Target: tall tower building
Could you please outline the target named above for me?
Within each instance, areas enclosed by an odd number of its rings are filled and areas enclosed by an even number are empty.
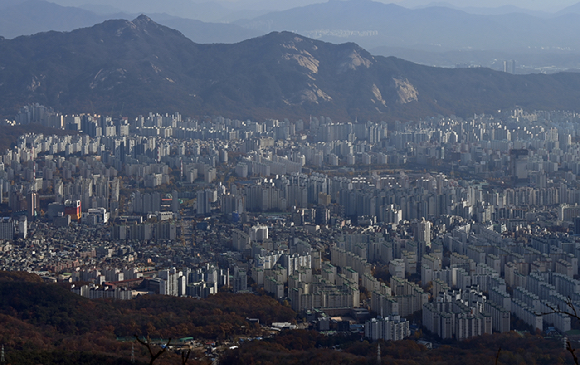
[[[38,195],[35,190],[28,193],[27,199],[27,203],[28,219],[31,220],[36,216],[36,212],[38,208]]]
[[[234,279],[233,288],[235,293],[246,291],[247,291],[247,274],[245,269],[235,266],[234,269]]]
[[[526,149],[512,149],[510,152],[510,170],[513,181],[514,186],[528,182],[528,172],[527,167],[529,151]]]
[[[419,268],[423,260],[422,259],[423,255],[427,253],[427,247],[430,247],[431,243],[431,229],[432,223],[422,218],[422,220],[416,223],[415,228],[415,239],[418,243],[417,248],[417,262]]]
[[[197,206],[196,213],[199,215],[204,215],[210,213],[211,208],[210,205],[210,195],[207,190],[198,190],[196,193],[196,202]]]
[[[172,196],[171,209],[173,213],[179,213],[180,205],[180,203],[178,194],[179,193],[175,190],[172,191]]]

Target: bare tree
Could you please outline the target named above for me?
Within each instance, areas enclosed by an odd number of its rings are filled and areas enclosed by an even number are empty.
[[[566,350],[567,350],[572,354],[575,364],[578,365],[579,363],[579,361],[577,356],[576,353],[575,355],[576,349],[571,347],[571,345],[570,341],[567,341],[566,344]]]
[[[553,307],[547,304],[547,307],[553,312],[543,313],[545,314],[558,313],[565,314],[569,316],[580,320],[580,317],[571,298],[571,297],[568,296],[566,302],[566,307],[568,307],[563,309],[559,307],[561,306]]]
[[[154,354],[153,346],[150,340],[150,337],[148,336],[145,341],[141,340],[135,333],[135,337],[137,341],[148,349],[150,356],[150,361],[149,365],[153,365],[156,360],[166,351],[170,345],[171,341],[170,337],[167,343],[167,344],[155,353]],[[188,360],[183,361],[183,353],[182,355],[182,361],[184,365],[186,361]],[[186,357],[189,357],[189,353],[188,356]]]
[[[580,320],[580,316],[577,311],[576,307],[572,301],[571,297],[568,296],[566,302],[566,308],[560,308],[560,306],[554,307],[547,305],[548,308],[550,308],[551,312],[543,313],[543,315],[554,313],[559,313],[564,314],[576,319]],[[568,339],[566,342],[566,350],[570,352],[573,358],[576,365],[580,365],[579,360],[575,352],[578,349],[571,347],[571,343]]]
[[[190,348],[187,352],[183,351],[182,350],[181,355],[182,365],[186,365],[187,362],[191,353],[191,349]]]

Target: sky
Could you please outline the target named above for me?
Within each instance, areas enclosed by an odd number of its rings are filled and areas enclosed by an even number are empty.
[[[548,1],[544,0],[469,0],[444,0],[443,2],[449,3],[458,7],[498,7],[508,5],[516,6],[525,9],[546,11],[551,12],[556,12],[568,6],[578,3],[578,0],[552,0]],[[436,1],[430,0],[400,0],[396,1],[389,1],[405,6],[409,5],[413,6],[429,4]]]
[[[314,3],[325,2],[325,0],[165,0],[161,2],[157,0],[47,0],[65,6],[80,6],[85,4],[114,6],[119,9],[126,9],[135,6],[135,4],[149,4],[155,4],[157,8],[164,6],[179,8],[186,6],[190,3],[216,3],[228,8],[243,9],[278,10],[287,9],[298,6],[302,6]],[[531,10],[537,10],[549,12],[556,12],[566,7],[580,2],[580,0],[552,0],[548,1],[544,0],[373,0],[385,3],[395,3],[410,8],[423,6],[434,3],[447,3],[459,8],[468,7],[498,7],[506,5],[511,5]],[[138,12],[139,8],[134,10]]]

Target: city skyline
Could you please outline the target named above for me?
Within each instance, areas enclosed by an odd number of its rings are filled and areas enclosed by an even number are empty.
[[[580,31],[580,12],[559,17],[538,11],[556,12],[574,2],[504,1],[450,0],[446,4],[415,0],[395,1],[414,10],[357,0],[341,1],[264,15],[265,11],[310,4],[317,0],[171,0],[162,4],[147,0],[91,0],[75,10],[41,1],[4,0],[16,5],[0,15],[0,36],[22,23],[20,36],[0,38],[0,304],[0,363],[53,365],[119,363],[188,363],[229,365],[262,363],[347,364],[439,364],[576,362],[580,339],[580,216],[580,42],[573,36]],[[202,10],[214,19],[255,17],[235,24],[213,24],[161,14],[136,16],[133,20],[112,19],[103,12],[126,10],[194,16]],[[238,32],[243,41],[197,43],[180,31],[188,28],[192,35]],[[414,63],[388,53],[406,48],[406,52],[444,59],[445,66]],[[47,32],[60,20],[78,16],[85,19],[67,30]],[[466,10],[418,7],[444,4]],[[54,0],[63,5],[75,5],[81,0]],[[518,15],[508,14],[519,5],[528,8]],[[153,19],[157,16],[177,25],[172,27]],[[464,58],[446,58],[455,51]]]

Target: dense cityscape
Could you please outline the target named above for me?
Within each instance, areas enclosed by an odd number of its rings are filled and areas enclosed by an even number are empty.
[[[69,283],[72,292],[88,298],[130,299],[150,293],[205,298],[221,291],[266,293],[289,306],[317,330],[362,331],[368,339],[400,340],[422,329],[436,338],[461,340],[487,333],[520,330],[565,333],[573,328],[571,317],[553,309],[580,305],[578,271],[580,216],[578,113],[513,110],[465,118],[439,116],[413,122],[337,122],[323,116],[300,120],[233,120],[221,117],[186,118],[178,114],[151,114],[135,118],[61,114],[37,104],[24,107],[10,124],[47,126],[67,131],[62,135],[25,134],[8,150],[1,152],[0,193],[4,217],[0,223],[0,270],[36,272],[47,282]]]

